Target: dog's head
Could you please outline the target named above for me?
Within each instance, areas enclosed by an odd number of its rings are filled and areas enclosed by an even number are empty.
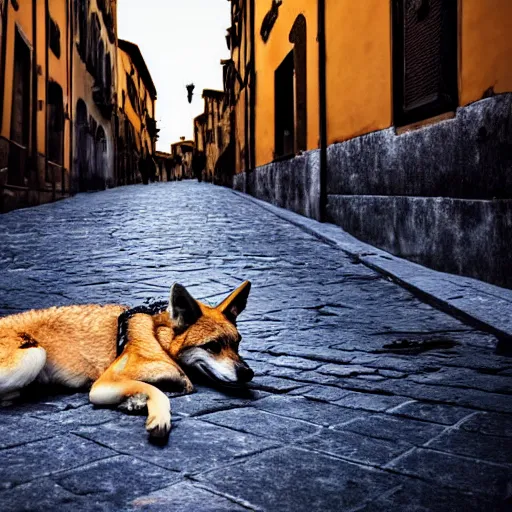
[[[178,284],[174,284],[171,290],[168,311],[173,332],[172,341],[169,347],[169,351],[176,360],[185,367],[195,369],[211,380],[224,385],[241,385],[250,381],[255,374],[240,356],[238,351],[241,337],[236,326],[236,320],[239,314],[245,309],[251,285],[248,280],[241,285],[216,307],[212,307],[195,300],[184,287]]]

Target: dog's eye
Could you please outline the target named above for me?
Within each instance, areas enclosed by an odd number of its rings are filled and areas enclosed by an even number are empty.
[[[222,346],[220,342],[216,341],[212,341],[208,343],[207,343],[202,346],[202,348],[214,354],[218,354],[222,351]]]

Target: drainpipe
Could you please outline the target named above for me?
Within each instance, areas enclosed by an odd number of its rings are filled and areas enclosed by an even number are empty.
[[[248,117],[249,115],[249,101],[248,97],[249,91],[249,84],[250,80],[247,75],[247,45],[244,45],[244,80],[245,84],[244,107],[244,142],[245,148],[244,159],[244,163],[246,178],[246,193],[250,193],[249,177],[250,169],[250,157],[249,127]],[[251,5],[251,3],[246,1],[244,7],[244,19],[243,21],[245,38],[247,42],[247,7]]]
[[[68,78],[68,87],[69,99],[68,103],[69,125],[70,134],[69,135],[69,158],[68,181],[68,195],[71,195],[75,192],[74,187],[74,178],[73,173],[75,169],[74,166],[74,157],[73,144],[75,135],[74,118],[73,113],[74,109],[73,92],[73,60],[73,54],[75,22],[74,2],[69,2],[69,6],[68,11],[69,15],[68,26],[69,33],[68,60],[69,69]]]
[[[1,131],[3,119],[3,107],[4,103],[5,83],[5,71],[6,51],[7,37],[6,39],[7,28],[8,24],[7,23],[8,9],[9,11],[8,1],[6,0],[0,8],[2,17],[2,40],[1,42],[2,54],[0,57],[0,131]]]
[[[37,39],[37,0],[33,0],[32,4],[33,38],[32,44],[33,48],[32,63],[32,142],[31,140],[33,174],[34,178],[33,183],[33,187],[40,191],[40,184],[38,162],[38,136],[37,129],[38,107],[38,73],[37,54],[38,50]]]
[[[250,87],[250,144],[250,168],[251,172],[255,169],[256,163],[255,159],[256,155],[255,128],[256,83],[255,40],[255,0],[250,0],[250,16],[251,20],[250,33],[251,55],[250,59],[252,64],[251,68]]]
[[[326,89],[326,46],[325,23],[325,0],[318,0],[318,32],[319,54],[319,117],[320,139],[320,191],[319,204],[320,222],[326,222],[327,218],[327,146]]]
[[[45,101],[45,176],[48,176],[49,161],[48,158],[48,151],[49,147],[48,142],[48,103],[49,67],[49,20],[50,16],[49,9],[49,0],[45,0],[45,71],[45,92],[46,96]],[[52,168],[52,174],[51,178],[52,182],[52,201],[56,201],[56,193],[55,170],[56,169]]]

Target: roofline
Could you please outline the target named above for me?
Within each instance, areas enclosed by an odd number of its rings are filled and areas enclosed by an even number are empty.
[[[132,42],[121,39],[118,39],[118,45],[120,49],[129,55],[145,84],[153,100],[156,100],[157,96],[157,91],[146,64],[138,46]]]
[[[203,92],[202,97],[204,98],[205,96],[209,97],[213,97],[216,98],[220,96],[224,98],[225,92],[221,90],[208,89],[204,89]]]

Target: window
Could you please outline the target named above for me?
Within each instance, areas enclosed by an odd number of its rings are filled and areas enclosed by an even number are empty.
[[[222,128],[221,126],[217,126],[217,144],[220,150],[222,151],[223,147],[223,135]]]
[[[105,68],[104,75],[105,79],[104,84],[108,100],[111,100],[112,94],[112,65],[111,60],[110,53],[106,53],[105,60]]]
[[[289,36],[289,41],[294,44],[294,71],[295,81],[294,85],[295,91],[295,131],[294,152],[303,151],[307,150],[307,30],[306,19],[302,14],[297,17]]]
[[[275,158],[278,158],[294,154],[295,124],[295,110],[294,99],[295,95],[294,78],[294,51],[292,50],[287,56],[275,72]]]
[[[394,119],[397,126],[415,122],[456,109],[458,102],[457,69],[457,39],[458,35],[457,16],[457,0],[393,0],[394,18],[393,35],[394,101]]]
[[[140,113],[137,90],[134,82],[131,76],[127,73],[126,74],[128,96],[135,112],[138,114]]]
[[[63,98],[62,88],[55,82],[50,82],[48,88],[47,115],[47,152],[49,160],[59,165],[63,165],[63,147],[64,125]]]
[[[15,43],[15,47],[12,108],[11,117],[11,128],[10,139],[23,146],[28,146],[29,138],[30,108],[30,87],[31,75],[30,71],[31,57],[30,50],[20,34],[16,31]]]
[[[88,44],[88,18],[89,6],[90,0],[87,1],[83,0],[76,0],[75,7],[77,15],[79,38],[78,50],[81,57],[84,62],[87,60]]]
[[[14,68],[10,133],[10,139],[14,144],[10,144],[8,167],[8,182],[13,185],[17,185],[21,186],[25,185],[25,180],[27,157],[27,152],[29,143],[30,121],[31,55],[30,49],[18,31],[16,29],[15,41]]]
[[[79,99],[76,107],[75,130],[75,146],[76,162],[75,160],[76,170],[75,179],[77,179],[78,190],[82,192],[87,190],[88,186],[89,172],[89,165],[90,161],[88,149],[90,145],[89,140],[90,136],[89,132],[87,108],[85,102],[81,99]]]
[[[60,34],[60,30],[56,22],[50,17],[49,20],[49,45],[51,50],[57,58],[60,58],[61,53]]]
[[[96,189],[104,189],[106,184],[105,178],[106,180],[105,174],[108,167],[107,156],[107,142],[104,130],[102,126],[98,126],[95,138],[95,167],[93,183],[93,187]]]

